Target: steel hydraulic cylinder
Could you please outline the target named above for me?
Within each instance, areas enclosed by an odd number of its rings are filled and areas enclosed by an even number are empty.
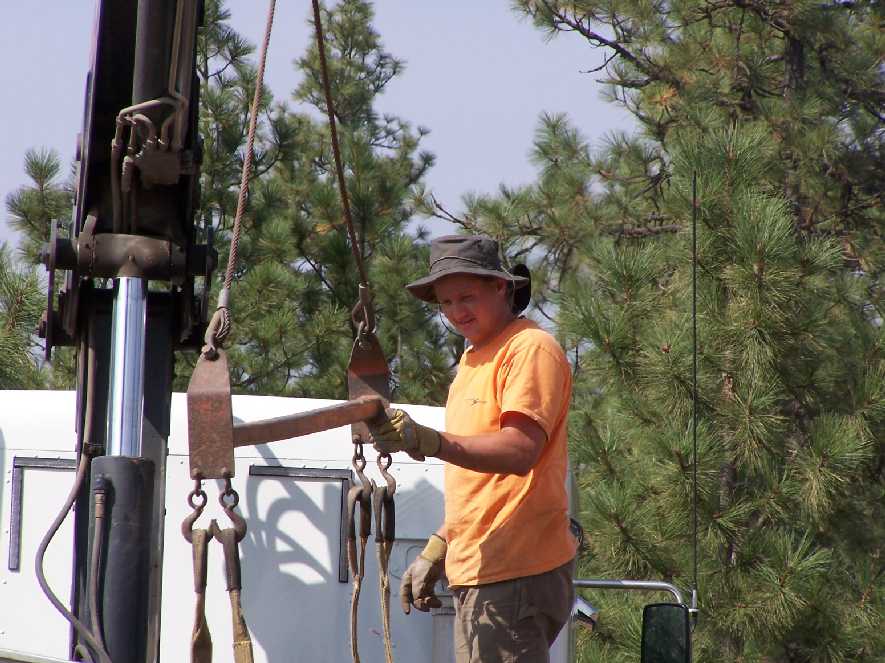
[[[112,320],[110,392],[108,415],[107,456],[141,457],[142,453],[141,443],[144,400],[144,369],[147,302],[147,283],[141,278],[124,277],[117,279]]]

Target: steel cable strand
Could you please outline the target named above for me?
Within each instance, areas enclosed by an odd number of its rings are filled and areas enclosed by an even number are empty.
[[[321,12],[318,0],[312,0],[316,40],[320,64],[320,70],[330,131],[330,135],[338,187],[352,252],[361,279],[361,283],[365,288],[369,288],[369,280],[354,228],[349,198],[341,156],[329,75],[325,47],[325,41],[321,19]],[[372,318],[371,312],[364,307],[364,320],[368,326]]]
[[[257,129],[258,116],[263,94],[263,83],[266,66],[267,53],[271,37],[275,13],[276,0],[270,0],[269,5],[264,37],[259,57],[259,63],[256,75],[256,85],[251,105],[246,148],[242,169],[240,186],[228,258],[223,286],[218,298],[217,309],[207,329],[203,354],[214,355],[215,345],[223,343],[231,330],[231,318],[229,308],[229,294],[238,257],[238,247],[240,239],[243,216],[245,212],[253,166],[255,136]]]
[[[45,555],[49,545],[73,506],[81,489],[90,465],[90,458],[84,453],[81,457],[73,487],[68,495],[62,508],[38,546],[35,562],[35,572],[39,586],[50,602],[72,626],[80,637],[97,658],[98,663],[112,663],[110,656],[86,625],[81,622],[75,615],[66,608],[48,584],[43,568]]]
[[[692,503],[693,580],[696,589],[697,585],[697,461],[697,399],[698,393],[697,380],[698,368],[697,345],[697,173],[694,171],[692,178],[692,269],[691,273],[692,283],[692,299],[691,303],[692,315],[692,344],[693,348],[692,365],[692,437],[693,451],[692,478],[693,484]]]

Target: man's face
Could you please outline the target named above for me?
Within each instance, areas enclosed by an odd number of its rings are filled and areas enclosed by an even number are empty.
[[[497,335],[512,318],[509,312],[507,293],[507,282],[502,279],[485,279],[481,277],[461,274],[457,274],[442,278],[434,284],[434,291],[443,313],[458,332],[470,341],[472,345],[478,346]]]

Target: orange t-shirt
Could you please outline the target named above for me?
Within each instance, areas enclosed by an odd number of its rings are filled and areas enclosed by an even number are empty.
[[[548,435],[538,462],[526,476],[477,472],[449,464],[445,465],[445,521],[447,536],[446,575],[451,586],[473,586],[544,573],[569,561],[576,554],[576,543],[569,529],[566,487],[567,459],[566,421],[571,391],[571,369],[557,341],[531,321],[520,318],[509,324],[497,337],[479,349],[470,348],[464,353],[448,395],[446,407],[446,432],[467,436],[500,431],[503,413],[519,412],[535,420]]]

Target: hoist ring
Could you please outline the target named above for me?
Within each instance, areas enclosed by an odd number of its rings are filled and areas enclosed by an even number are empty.
[[[237,508],[239,501],[239,495],[234,489],[228,488],[219,494],[219,503],[223,508],[230,509]],[[232,498],[229,503],[226,498]]]
[[[393,460],[391,454],[387,453],[379,453],[376,460],[379,469],[383,472],[389,470],[392,465]],[[384,463],[382,466],[382,462]]]
[[[195,510],[203,510],[208,502],[208,497],[205,491],[201,489],[195,489],[188,494],[187,501],[190,507]],[[201,501],[199,504],[195,503],[195,498],[200,497]]]

